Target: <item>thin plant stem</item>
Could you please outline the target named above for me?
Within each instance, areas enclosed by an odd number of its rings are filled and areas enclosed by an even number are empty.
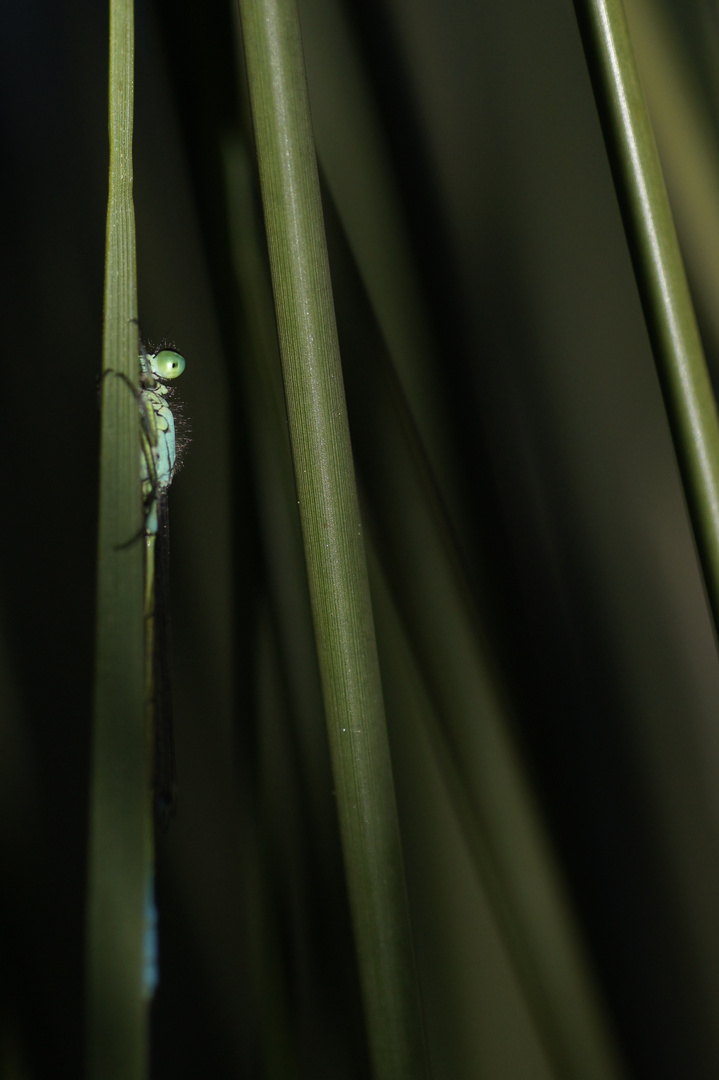
[[[132,0],[110,0],[109,136],[110,153],[104,320],[96,643],[96,671],[90,814],[87,974],[87,1055],[89,1080],[140,1080],[147,1075],[147,1005],[142,992],[144,913],[147,860],[151,842],[144,702],[143,544],[138,540],[141,524],[138,409],[133,387],[137,382],[138,343],[134,209],[132,193],[132,165],[134,17]]]
[[[635,61],[622,0],[574,0],[576,10],[630,248],[650,339],[674,442],[715,629],[719,630],[719,421],[653,133]]]
[[[428,1070],[409,921],[391,767],[330,280],[296,0],[243,0],[240,7],[296,482],[316,640],[371,1060],[376,1079],[423,1078]]]

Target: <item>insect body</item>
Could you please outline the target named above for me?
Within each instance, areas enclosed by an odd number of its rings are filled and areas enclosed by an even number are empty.
[[[176,789],[170,677],[169,582],[169,540],[167,494],[176,467],[177,447],[175,420],[171,406],[171,381],[184,372],[185,360],[177,351],[164,348],[149,352],[141,345],[139,378],[141,419],[141,447],[140,462],[144,518],[143,527],[145,542],[145,618],[146,696],[149,731],[153,746],[152,788],[154,792],[155,816],[159,826],[166,825],[175,810]]]
[[[174,350],[162,349],[148,354],[143,345],[140,356],[141,454],[142,497],[145,510],[144,530],[146,535],[157,535],[159,526],[158,517],[158,506],[165,498],[173,476],[176,462],[177,446],[175,424],[169,398],[169,382],[182,374],[185,368],[185,359]]]
[[[176,788],[169,664],[170,641],[169,626],[169,537],[167,507],[167,495],[177,463],[177,443],[175,421],[171,406],[171,382],[185,370],[185,359],[174,350],[163,348],[150,352],[142,344],[139,358],[140,446],[140,467],[143,507],[143,530],[145,549],[144,609],[145,613],[145,693],[148,737],[152,748],[151,772],[155,820],[159,828],[167,824],[175,809]],[[145,905],[145,929],[143,985],[145,997],[149,1000],[154,993],[158,980],[157,914],[154,884],[154,858],[149,859]]]

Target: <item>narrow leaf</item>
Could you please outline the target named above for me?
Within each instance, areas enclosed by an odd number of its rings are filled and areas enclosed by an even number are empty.
[[[409,925],[397,819],[364,550],[349,436],[297,10],[294,0],[244,0],[241,14],[297,489],[318,654],[371,1057],[376,1078],[422,1077],[428,1073]]]

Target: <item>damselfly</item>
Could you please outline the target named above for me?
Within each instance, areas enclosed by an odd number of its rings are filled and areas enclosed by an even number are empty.
[[[143,509],[143,532],[145,551],[144,613],[145,617],[145,686],[147,730],[151,749],[154,811],[158,826],[165,826],[174,813],[176,800],[176,782],[169,663],[169,539],[167,495],[177,464],[178,446],[175,418],[171,405],[172,391],[170,383],[185,370],[185,359],[163,343],[158,349],[147,349],[141,342],[139,383],[141,450],[140,457]],[[146,925],[144,987],[146,997],[151,997],[158,981],[156,928],[157,918],[154,895],[154,864],[149,867],[146,901]]]
[[[141,452],[140,460],[144,517],[145,569],[145,618],[146,696],[149,732],[153,732],[153,783],[156,815],[159,823],[166,823],[175,810],[176,792],[169,669],[169,531],[167,495],[177,464],[177,440],[175,419],[171,405],[172,390],[170,383],[185,371],[185,359],[174,350],[164,347],[149,352],[142,344],[139,360],[140,366]]]

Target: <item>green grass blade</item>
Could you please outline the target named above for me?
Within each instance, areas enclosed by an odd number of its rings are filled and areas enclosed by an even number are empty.
[[[265,3],[248,0],[241,4],[242,23],[299,504],[313,615],[371,1057],[376,1078],[422,1077],[428,1072],[413,958],[392,777],[335,322],[297,11],[293,0]]]
[[[710,358],[719,345],[719,203],[716,194],[719,189],[719,149],[708,104],[703,96],[694,58],[689,54],[674,22],[663,7],[647,0],[630,0],[626,5],[629,27],[658,145],[663,170],[689,275],[700,312],[700,320]]]
[[[137,380],[138,343],[132,165],[134,15],[132,0],[110,0],[110,159],[106,254],[96,644],[96,673],[90,820],[87,985],[88,1076],[93,1080],[137,1080],[147,1074],[147,1007],[142,998],[142,958],[145,880],[149,845],[148,794],[144,708],[143,544],[127,542],[140,533],[139,412],[131,387]]]
[[[719,631],[719,421],[652,130],[640,82],[621,0],[574,0],[610,156],[644,310],[673,437],[715,627]]]

